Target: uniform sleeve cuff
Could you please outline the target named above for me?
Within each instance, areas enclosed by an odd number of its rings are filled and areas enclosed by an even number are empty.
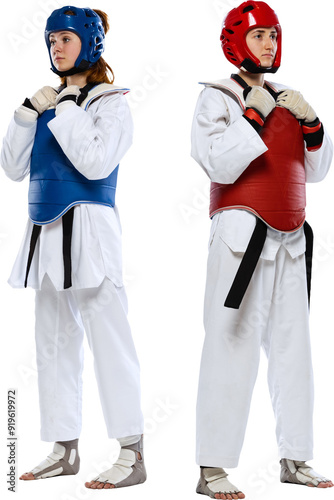
[[[74,100],[63,100],[63,101],[56,105],[56,116],[57,116],[65,111],[70,108],[77,106]]]
[[[14,116],[14,118],[17,123],[24,125],[28,125],[28,124],[36,122],[36,121],[38,117],[39,116],[37,111],[29,108],[23,105],[22,105],[15,111]]]

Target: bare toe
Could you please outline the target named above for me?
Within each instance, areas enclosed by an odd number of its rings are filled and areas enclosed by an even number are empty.
[[[97,482],[97,484],[96,489],[101,490],[110,490],[116,487],[112,484],[108,483],[103,483]]]
[[[330,487],[329,482],[320,482],[317,487],[320,488],[326,488]]]
[[[104,489],[112,489],[116,487],[112,484],[110,483],[109,483],[104,483]]]
[[[92,489],[96,489],[99,483],[95,481],[93,481],[91,482],[89,487]]]
[[[18,479],[23,480],[35,480],[35,479],[34,475],[30,472],[26,473],[25,473]]]
[[[240,499],[244,499],[245,498],[245,494],[244,494],[241,492],[238,493],[238,498]]]

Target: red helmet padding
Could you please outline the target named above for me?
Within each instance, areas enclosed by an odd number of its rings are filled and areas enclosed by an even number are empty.
[[[252,29],[259,27],[275,27],[277,32],[277,50],[272,69],[277,71],[281,62],[281,27],[277,16],[274,10],[269,5],[264,2],[251,0],[243,3],[238,7],[233,9],[229,12],[224,20],[220,39],[224,53],[229,62],[240,68],[245,59],[250,59],[258,68],[262,67],[259,59],[255,57],[248,47],[246,41],[246,35]]]

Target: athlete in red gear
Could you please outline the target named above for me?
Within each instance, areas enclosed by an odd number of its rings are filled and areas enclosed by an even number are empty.
[[[332,158],[332,144],[315,112],[299,92],[265,80],[263,74],[278,71],[281,58],[281,29],[276,13],[265,2],[247,1],[231,11],[224,21],[221,38],[224,55],[240,70],[229,79],[206,83],[197,103],[192,130],[192,155],[212,181],[210,207],[212,226],[210,238],[204,313],[205,339],[202,356],[197,405],[197,462],[202,469],[197,491],[212,498],[229,499],[245,498],[244,492],[229,482],[223,467],[237,467],[245,433],[252,393],[258,370],[261,345],[268,358],[268,382],[276,420],[276,433],[281,462],[281,481],[322,488],[332,487],[333,483],[317,473],[304,462],[313,458],[312,418],[313,402],[313,384],[309,334],[308,305],[311,272],[312,230],[305,221],[305,182],[319,182],[327,175]]]

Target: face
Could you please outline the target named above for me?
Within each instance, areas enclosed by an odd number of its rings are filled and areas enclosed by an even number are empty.
[[[265,28],[259,27],[249,31],[246,36],[246,42],[248,47],[255,57],[259,59],[262,67],[267,68],[271,68],[274,62],[277,49],[277,32],[274,27],[270,28]]]
[[[58,31],[50,34],[49,38],[51,46],[50,49],[51,56],[53,63],[57,70],[62,71],[66,71],[73,68],[81,50],[81,41],[79,37],[74,33],[69,31]]]

